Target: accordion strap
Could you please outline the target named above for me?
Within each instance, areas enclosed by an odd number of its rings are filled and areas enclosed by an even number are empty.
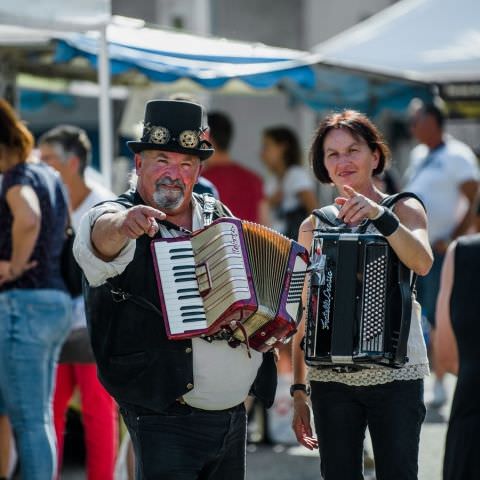
[[[338,209],[333,205],[328,205],[319,209],[312,210],[312,214],[318,218],[322,222],[331,227],[338,228],[348,228],[342,220],[338,218],[337,213],[338,215]]]
[[[426,211],[425,206],[423,202],[417,195],[412,192],[410,192],[404,191],[406,192],[401,192],[396,194],[390,195],[384,198],[380,203],[380,205],[390,209],[400,200],[404,198],[413,198],[417,200],[422,206]]]
[[[385,197],[380,204],[381,205],[386,208],[392,209],[393,206],[400,200],[406,198],[413,198],[417,200],[422,206],[425,211],[426,211],[425,205],[421,199],[417,195],[412,192],[405,191]],[[401,263],[399,271],[399,280],[400,284],[405,284],[405,283],[410,285],[410,293],[415,291],[415,286],[417,278],[417,274],[411,271],[405,266]],[[411,280],[409,277],[411,272],[412,274]]]
[[[162,312],[152,303],[143,297],[129,293],[114,285],[112,282],[106,281],[105,284],[110,290],[111,296],[112,294],[113,301],[117,303],[125,301],[130,301],[143,308],[149,310],[153,311],[153,312],[163,316]]]

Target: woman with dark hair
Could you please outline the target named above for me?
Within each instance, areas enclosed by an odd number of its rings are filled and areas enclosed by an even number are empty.
[[[414,300],[408,346],[408,362],[401,368],[393,369],[377,366],[349,372],[310,368],[306,367],[301,349],[302,331],[294,339],[294,384],[291,390],[294,400],[293,428],[299,442],[311,449],[319,447],[322,475],[325,480],[355,480],[363,478],[363,443],[367,425],[371,436],[378,480],[416,479],[418,470],[418,450],[420,430],[425,414],[423,399],[423,378],[429,371],[426,350],[420,325],[419,305]],[[390,153],[377,128],[365,115],[352,110],[329,115],[320,123],[311,148],[311,162],[316,177],[322,183],[334,183],[340,195],[335,201],[339,219],[353,229],[366,218],[372,220],[366,232],[383,235],[402,262],[417,275],[426,275],[432,264],[432,253],[428,241],[425,212],[421,204],[415,198],[403,198],[396,203],[393,212],[379,205],[386,196],[374,186],[373,177],[384,169]],[[311,247],[314,229],[322,226],[316,216],[310,216],[303,221],[299,231],[299,242],[307,248]],[[318,440],[312,436],[307,381],[311,387],[312,406]]]
[[[274,176],[275,180],[274,184],[267,187],[268,202],[277,220],[272,226],[290,238],[296,238],[299,225],[306,215],[318,205],[314,191],[313,182],[308,173],[302,166],[302,158],[300,146],[297,137],[290,128],[281,127],[271,127],[264,130],[263,135],[261,156],[263,161],[269,170]]]
[[[69,330],[71,301],[60,273],[60,258],[68,222],[68,206],[65,192],[58,175],[45,164],[35,162],[31,155],[34,141],[31,134],[6,101],[0,99],[0,171],[3,175],[0,198],[0,413],[8,415],[14,431],[22,469],[22,477],[30,480],[54,478],[56,455],[51,403],[53,391],[53,375],[60,348]]]

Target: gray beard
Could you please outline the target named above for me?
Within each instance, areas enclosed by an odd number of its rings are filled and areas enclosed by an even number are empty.
[[[184,193],[182,190],[168,191],[160,186],[159,185],[153,195],[153,199],[157,205],[161,209],[174,210],[179,207],[182,203],[184,199]]]

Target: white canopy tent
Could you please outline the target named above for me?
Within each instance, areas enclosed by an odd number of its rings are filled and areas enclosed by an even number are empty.
[[[361,72],[373,73],[438,85],[461,82],[480,83],[480,0],[403,0],[334,37],[314,47],[312,51],[319,54],[323,63]]]
[[[29,45],[43,43],[52,38],[55,32],[64,32],[97,30],[101,37],[100,58],[99,62],[100,66],[98,75],[100,87],[104,94],[99,97],[99,122],[103,133],[101,137],[101,147],[102,171],[107,187],[111,185],[112,131],[111,108],[108,93],[110,82],[110,73],[108,67],[106,40],[106,26],[111,18],[111,0],[83,0],[79,2],[74,2],[62,0],[54,0],[35,2],[28,0],[2,0],[0,7],[0,45]]]
[[[83,31],[101,28],[109,22],[111,15],[110,0],[83,0],[79,2],[64,0],[33,1],[29,0],[1,0],[0,5],[0,20],[3,25],[19,26],[32,28],[34,37],[36,29],[44,29],[52,31]],[[2,34],[2,42],[6,36]]]

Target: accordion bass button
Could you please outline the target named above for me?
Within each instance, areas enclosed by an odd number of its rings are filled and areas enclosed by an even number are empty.
[[[190,353],[192,352],[192,348],[191,347],[187,347],[185,350],[185,353]]]
[[[188,383],[186,386],[186,387],[188,390],[192,390],[194,386],[192,383]]]

